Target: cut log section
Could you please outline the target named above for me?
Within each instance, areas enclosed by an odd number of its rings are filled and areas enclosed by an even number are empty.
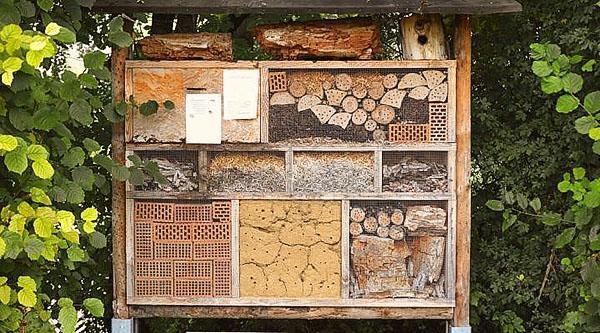
[[[349,226],[349,233],[353,236],[358,236],[362,234],[363,233],[363,229],[360,223],[356,222],[352,222]]]
[[[381,211],[379,213],[378,211],[377,219],[379,226],[386,227],[390,225],[391,221],[390,216],[387,212]]]
[[[376,108],[371,114],[373,120],[379,124],[386,125],[392,122],[395,116],[395,112],[394,108],[388,105],[380,105],[376,107]]]
[[[394,226],[389,227],[389,233],[388,233],[390,238],[396,241],[400,241],[404,239],[406,235],[405,231],[404,230],[401,226],[396,225],[392,225]]]
[[[335,80],[335,84],[336,88],[343,91],[347,91],[351,89],[352,85],[352,77],[349,75],[345,73],[341,74],[336,75]]]
[[[378,81],[374,81],[369,83],[368,92],[368,96],[375,100],[378,100],[382,98],[385,93],[385,87],[384,87],[382,82]]]
[[[288,88],[291,95],[297,98],[299,98],[305,95],[306,93],[306,89],[302,83],[297,81],[293,81],[295,82],[291,82]]]
[[[436,70],[426,70],[422,72],[422,73],[425,78],[427,82],[427,86],[431,89],[439,85],[443,82],[445,78],[445,74],[443,72]]]
[[[330,89],[325,91],[326,98],[329,104],[330,105],[337,106],[341,106],[341,103],[347,93],[344,91],[339,90],[335,89]]]
[[[377,125],[378,126],[376,121],[372,119],[368,119],[365,123],[364,125],[366,130],[370,132],[371,132],[377,129]]]
[[[359,109],[353,113],[352,116],[352,120],[353,124],[358,125],[362,125],[366,122],[368,117],[368,113],[363,109]]]
[[[352,117],[352,114],[344,112],[340,112],[335,114],[329,119],[328,124],[335,125],[340,127],[344,129],[346,129]]]
[[[416,231],[435,234],[443,233],[447,230],[446,223],[446,211],[442,208],[425,205],[420,206],[412,206],[407,208],[404,225],[409,231]]]
[[[363,225],[364,231],[368,233],[375,233],[379,225],[378,224],[376,218],[371,216],[372,217],[368,217],[364,220]]]
[[[349,113],[353,113],[354,112],[358,109],[358,104],[359,106],[358,100],[353,96],[346,96],[343,100],[341,105],[344,111]]]
[[[387,238],[389,235],[389,228],[380,226],[381,227],[378,227],[376,232],[377,236],[383,238]]]
[[[396,108],[400,108],[404,99],[406,95],[406,91],[397,89],[394,89],[389,91],[383,96],[381,100],[381,104],[388,105]]]
[[[317,117],[321,123],[322,124],[323,124],[327,123],[330,119],[336,112],[335,108],[332,107],[327,105],[316,105],[311,108],[311,110]]]
[[[360,99],[366,97],[367,93],[367,87],[362,83],[357,83],[353,86],[352,91],[352,95],[357,98]]]
[[[390,73],[383,78],[383,86],[388,89],[392,89],[396,87],[398,83],[398,78],[396,74]]]
[[[274,106],[275,105],[284,105],[295,104],[296,102],[295,98],[289,93],[287,92],[277,92],[272,95],[270,101],[270,105]]]
[[[319,105],[321,103],[321,99],[318,97],[314,95],[306,95],[301,98],[300,99],[298,103],[298,111],[302,111],[310,109],[315,106]]]
[[[446,81],[438,86],[432,89],[429,95],[429,101],[432,102],[445,102],[447,98],[448,89],[448,85]]]
[[[379,27],[370,19],[358,18],[360,19],[328,20],[305,22],[286,23],[256,26],[252,31],[256,37],[258,42],[263,50],[278,59],[287,60],[325,58],[330,59],[334,58],[341,59],[372,59],[374,55],[379,54],[383,51],[381,45]]]
[[[361,208],[357,207],[355,207],[350,210],[350,220],[353,222],[361,222],[365,219],[366,215],[365,210]]]
[[[416,100],[424,100],[429,95],[430,89],[427,87],[423,86],[419,86],[412,89],[408,95],[408,97],[412,98]]]
[[[391,215],[391,223],[395,225],[402,225],[404,221],[404,215],[401,209],[394,209]]]
[[[375,100],[369,98],[362,100],[362,105],[364,110],[368,112],[372,112],[376,108],[377,104]]]
[[[386,133],[384,130],[380,129],[377,129],[373,131],[373,140],[376,142],[381,142],[386,141],[387,137]]]
[[[144,38],[138,42],[140,49],[146,58],[154,60],[176,60],[195,59],[210,60],[233,61],[233,50],[231,33],[191,33],[181,34],[177,34],[165,34],[153,35]]]
[[[399,83],[398,85],[398,89],[410,89],[419,86],[423,86],[427,85],[427,82],[424,77],[419,74],[415,73],[408,73],[401,78]]]

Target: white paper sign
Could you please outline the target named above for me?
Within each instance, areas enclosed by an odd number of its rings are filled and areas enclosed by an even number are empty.
[[[238,119],[253,119],[257,118],[257,114],[259,103],[259,88],[260,82],[258,69],[225,69],[223,72],[223,82],[224,114],[223,118],[227,120]]]
[[[209,144],[221,144],[221,120],[222,116],[221,107],[222,100],[220,94],[209,94],[187,93],[186,96],[186,143]]]

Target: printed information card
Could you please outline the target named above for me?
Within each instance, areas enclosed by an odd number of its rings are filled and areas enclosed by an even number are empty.
[[[257,118],[259,103],[259,99],[260,73],[258,69],[227,69],[223,71],[223,82],[224,114],[223,118],[226,120],[245,119],[253,119]]]
[[[220,94],[211,94],[189,93],[186,94],[186,143],[205,144],[220,144],[222,135],[221,130],[221,123],[222,113],[221,109],[222,99]]]

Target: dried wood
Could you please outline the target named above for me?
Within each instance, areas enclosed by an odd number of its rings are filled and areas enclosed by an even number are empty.
[[[368,96],[374,100],[378,100],[382,98],[385,93],[385,88],[382,82],[378,81],[373,81],[369,83],[368,90]]]
[[[410,156],[406,156],[397,163],[392,165],[384,164],[382,172],[383,176],[383,192],[416,192],[420,193],[427,192],[442,193],[448,191],[448,173],[446,165],[434,161],[422,159],[417,159]]]
[[[373,141],[378,142],[382,142],[386,140],[387,139],[387,135],[385,131],[381,129],[377,129],[373,131]]]
[[[388,89],[392,89],[396,87],[398,83],[398,78],[396,74],[390,73],[391,74],[387,74],[383,79],[383,86]]]
[[[328,124],[335,125],[340,127],[344,129],[346,129],[352,117],[352,113],[341,112],[335,114],[329,119]]]
[[[405,236],[406,238],[406,233],[403,227],[396,225],[392,225],[394,226],[389,227],[389,232],[388,234],[391,239],[398,241],[404,240]]]
[[[276,92],[271,96],[270,101],[270,105],[274,106],[275,105],[286,105],[295,104],[296,102],[295,98],[288,92]]]
[[[302,111],[310,109],[315,106],[320,104],[322,100],[318,97],[314,95],[306,95],[302,97],[301,97],[298,102],[298,111]]]
[[[352,88],[352,92],[353,96],[359,99],[361,99],[367,96],[367,86],[364,84],[360,82],[355,84],[354,85]]]
[[[394,209],[391,215],[391,223],[395,225],[402,225],[404,222],[404,214],[402,210],[400,209]]]
[[[322,124],[323,124],[327,123],[330,119],[336,112],[335,108],[332,107],[328,105],[316,105],[311,108],[311,110],[317,117]]]
[[[427,82],[427,86],[431,89],[432,89],[440,84],[445,80],[446,76],[442,71],[436,70],[423,70],[422,74],[425,78]]]
[[[406,211],[404,225],[408,230],[413,232],[415,231],[433,233],[443,233],[447,231],[446,220],[446,211],[441,208],[428,205],[422,205],[418,206],[409,206]]]
[[[363,227],[365,232],[370,233],[374,233],[377,231],[378,225],[377,220],[375,217],[371,216],[369,217],[367,217],[363,222]]]
[[[330,89],[325,91],[326,98],[329,104],[330,105],[337,106],[341,106],[341,103],[347,93],[345,91],[334,89]]]
[[[377,106],[376,108],[371,114],[372,119],[376,122],[383,125],[387,125],[387,124],[391,123],[395,116],[395,112],[394,108],[388,105],[382,105],[384,104]]]
[[[363,109],[368,112],[371,112],[376,109],[377,103],[375,100],[368,98],[367,98],[362,101],[362,103]]]
[[[343,100],[341,105],[344,111],[349,112],[347,113],[352,113],[358,109],[358,104],[359,106],[358,100],[353,96],[348,96],[343,99]]]
[[[355,207],[350,210],[350,220],[353,222],[362,222],[365,218],[366,215],[365,210],[359,207]]]
[[[351,89],[352,85],[352,77],[346,73],[342,73],[335,76],[335,84],[336,88],[343,91],[347,91]]]
[[[351,222],[349,226],[349,233],[353,236],[358,236],[362,234],[363,233],[363,229],[361,224],[357,222]]]
[[[382,52],[379,29],[371,19],[358,19],[329,20],[306,22],[286,23],[256,26],[252,30],[263,50],[277,58],[291,60],[317,58],[362,59],[370,59],[375,55]]]
[[[272,153],[254,152],[221,152],[212,158],[209,163],[208,170],[208,178],[209,190],[212,192],[222,192],[226,193],[235,192],[243,193],[258,192],[285,192],[286,188],[286,183],[285,160],[284,156]]]
[[[390,225],[391,221],[390,215],[387,212],[383,211],[379,211],[377,215],[377,221],[380,227],[386,227]]]
[[[429,95],[430,89],[424,86],[419,86],[421,87],[416,87],[411,90],[408,95],[410,98],[418,100],[424,100]]]
[[[293,97],[299,98],[305,95],[306,93],[306,89],[302,83],[298,81],[294,81],[289,84],[288,90]]]
[[[415,275],[412,286],[413,290],[421,291],[425,289],[426,285],[430,285],[436,283],[440,278],[444,264],[445,244],[445,237],[422,236],[417,238],[415,242],[415,250],[411,258]]]
[[[441,15],[437,14],[422,15],[414,14],[412,16],[401,19],[402,43],[403,58],[412,60],[425,59],[447,59],[447,54],[445,44],[446,41],[443,27]]]
[[[424,77],[419,74],[415,73],[408,73],[401,78],[399,83],[398,85],[398,89],[408,89],[413,88],[419,86],[423,86],[427,85],[427,82]]]
[[[381,99],[380,103],[383,105],[388,105],[399,109],[402,105],[403,100],[406,95],[406,91],[397,89],[387,91],[384,96]]]
[[[388,227],[384,227],[380,226],[379,228],[378,226],[376,233],[378,237],[383,238],[387,238],[389,235],[389,229]]]
[[[438,86],[432,89],[429,95],[429,101],[432,102],[442,102],[446,101],[448,92],[448,85],[446,81]]]
[[[160,173],[165,177],[167,181],[165,184],[159,183],[150,178],[145,179],[143,184],[139,186],[139,189],[145,191],[152,191],[177,192],[194,191],[198,190],[198,175],[196,166],[194,162],[189,162],[176,160],[172,160],[165,158],[152,158],[151,160],[157,163]]]
[[[368,117],[368,116],[367,112],[363,109],[357,109],[352,115],[352,120],[353,124],[358,125],[362,125],[367,121]]]
[[[138,42],[140,49],[146,58],[154,60],[189,60],[193,59],[212,60],[233,61],[233,47],[231,34],[227,33],[176,33],[174,34],[164,34],[152,35],[144,38]]]
[[[371,132],[376,130],[377,128],[377,123],[376,121],[372,119],[368,119],[365,123],[365,128],[366,130]]]

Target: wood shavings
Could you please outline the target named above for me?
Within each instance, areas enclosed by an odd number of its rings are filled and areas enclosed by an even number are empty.
[[[224,152],[218,154],[210,160],[208,171],[208,178],[209,190],[212,192],[239,192],[243,193],[252,192],[285,192],[286,188],[285,173],[285,159],[283,155],[278,155],[269,153],[241,152]]]
[[[299,152],[294,155],[294,190],[298,192],[372,192],[374,188],[373,165],[373,158],[372,154],[366,153],[361,153]]]

